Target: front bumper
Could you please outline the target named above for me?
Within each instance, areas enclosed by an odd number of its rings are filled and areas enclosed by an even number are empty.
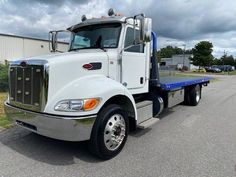
[[[97,116],[96,115],[79,117],[71,117],[61,116],[49,115],[41,113],[37,113],[30,111],[28,111],[14,107],[5,102],[5,112],[8,118],[12,120],[19,126],[41,135],[56,139],[70,141],[82,141],[89,140],[93,126],[94,123]]]

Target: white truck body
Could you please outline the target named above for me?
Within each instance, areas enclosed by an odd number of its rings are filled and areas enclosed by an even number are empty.
[[[71,27],[68,30],[72,32],[71,51],[64,53],[54,53],[50,55],[33,57],[12,62],[9,70],[10,85],[9,97],[5,104],[6,112],[9,118],[13,119],[17,125],[39,134],[53,138],[70,141],[80,141],[89,140],[96,154],[100,157],[106,159],[114,157],[123,147],[127,137],[127,133],[128,129],[139,127],[145,128],[150,126],[159,120],[156,116],[161,112],[164,106],[180,104],[185,99],[183,95],[187,90],[183,87],[179,87],[169,93],[161,89],[158,78],[152,79],[153,71],[156,69],[151,61],[156,51],[152,50],[150,37],[151,35],[151,19],[146,18],[141,14],[140,20],[135,16],[131,18],[117,16],[112,13],[112,17],[86,20],[79,24]],[[100,47],[86,49],[82,48],[73,50],[73,42],[75,43],[76,34],[82,29],[86,32],[91,28],[100,29],[101,25],[120,24],[120,30],[117,41],[117,46],[110,47],[106,44],[101,45],[101,41],[104,36],[100,35],[97,41],[100,41]],[[126,41],[132,34],[135,42],[135,35],[139,34],[139,30],[143,32],[144,40],[127,46]],[[195,83],[196,88],[194,92],[196,96],[195,101],[199,102],[202,83],[208,83],[205,81],[200,84]],[[128,49],[137,46],[140,52],[130,50]],[[83,45],[88,45],[88,39],[83,38]],[[153,89],[150,84],[151,79],[156,85]],[[112,43],[110,39],[103,43]],[[169,103],[173,100],[172,104]]]

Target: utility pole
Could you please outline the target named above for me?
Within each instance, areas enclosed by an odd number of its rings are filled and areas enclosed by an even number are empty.
[[[183,53],[183,65],[182,70],[184,68],[185,62],[185,56],[186,44],[183,44],[184,48]]]
[[[224,49],[224,54],[222,59],[223,65],[223,71],[224,73],[225,69],[224,61],[226,57],[227,53]]]

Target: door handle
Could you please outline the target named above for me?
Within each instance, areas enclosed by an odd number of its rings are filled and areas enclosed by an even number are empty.
[[[142,77],[140,77],[140,84],[143,84],[144,80],[144,78]]]

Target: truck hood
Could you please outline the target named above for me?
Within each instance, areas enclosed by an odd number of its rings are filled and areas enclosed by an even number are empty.
[[[89,49],[87,50],[81,50],[70,52],[58,53],[60,52],[53,53],[51,54],[38,56],[26,58],[20,59],[23,60],[45,60],[49,63],[60,62],[61,60],[65,60],[67,59],[69,60],[74,58],[78,59],[81,59],[85,56],[83,55],[87,55],[91,56],[95,55],[99,57],[100,56],[107,56],[104,52],[99,49]]]
[[[57,53],[49,55],[39,56],[26,59],[24,60],[31,60],[29,61],[38,60],[46,60],[48,63],[49,82],[48,93],[48,98],[53,98],[62,88],[75,81],[82,78],[83,77],[94,75],[101,75],[108,76],[108,61],[109,59],[107,53],[99,49],[95,49],[91,50],[92,49],[88,50],[84,50],[72,52],[61,53]],[[83,67],[86,64],[91,64],[95,66],[91,69],[87,69]]]

